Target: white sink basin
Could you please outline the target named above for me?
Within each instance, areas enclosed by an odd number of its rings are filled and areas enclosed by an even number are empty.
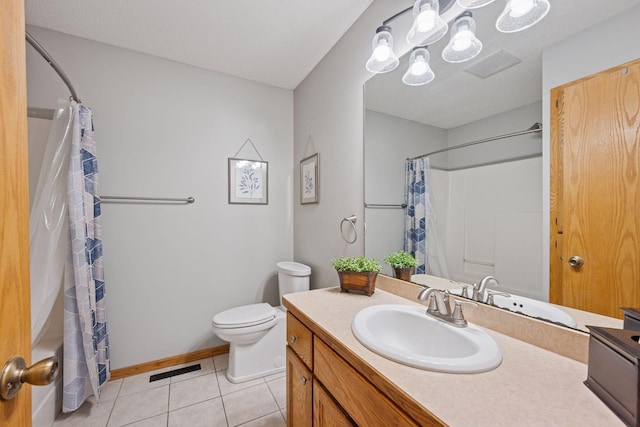
[[[553,305],[548,303],[516,295],[509,297],[494,295],[494,304],[499,307],[507,309],[514,312],[518,312],[533,317],[544,319],[563,324],[570,327],[574,328],[578,325],[572,316]]]
[[[486,332],[471,324],[464,328],[460,328],[449,325],[426,314],[426,307],[398,305],[376,305],[361,310],[354,318],[352,325],[352,333],[365,347],[382,356],[394,361],[417,368],[442,372],[461,373],[472,373],[488,371],[498,367],[502,360],[502,354],[496,343]]]

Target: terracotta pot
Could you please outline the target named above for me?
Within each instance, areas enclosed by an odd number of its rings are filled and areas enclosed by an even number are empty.
[[[412,267],[403,267],[405,268],[398,267],[394,267],[394,274],[396,278],[402,280],[407,281],[411,281],[411,276],[414,272],[414,268]]]
[[[338,272],[340,283],[341,292],[355,291],[362,292],[368,296],[371,296],[375,290],[375,281],[379,272],[364,272],[342,271]]]

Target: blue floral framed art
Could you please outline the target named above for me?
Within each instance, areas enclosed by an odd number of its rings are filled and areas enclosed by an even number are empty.
[[[319,187],[319,156],[317,153],[304,159],[300,163],[300,180],[301,204],[309,204],[318,203]]]
[[[228,158],[228,179],[229,177],[228,200],[229,204],[268,204],[268,162],[262,161],[232,158]]]

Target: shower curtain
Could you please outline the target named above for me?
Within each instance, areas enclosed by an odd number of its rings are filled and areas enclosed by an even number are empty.
[[[66,186],[71,140],[73,111],[70,105],[55,110],[50,130],[30,215],[30,255],[32,347],[36,346],[47,333],[50,317],[56,300],[62,289],[64,268],[68,242],[68,231]]]
[[[413,254],[417,261],[416,274],[429,274],[445,278],[449,277],[442,241],[439,237],[437,216],[435,188],[432,177],[428,158],[420,158],[418,159],[408,159],[406,165],[406,174],[405,178],[406,188],[405,202],[407,206],[405,217],[405,227],[404,250]]]
[[[100,200],[98,194],[98,171],[91,110],[83,105],[73,103],[74,117],[69,169],[67,186],[68,194],[70,241],[67,262],[65,266],[64,302],[65,309],[64,318],[65,325],[63,381],[63,412],[75,411],[89,396],[94,395],[99,399],[101,386],[107,382],[110,376],[108,339],[102,258],[102,248],[100,218]]]

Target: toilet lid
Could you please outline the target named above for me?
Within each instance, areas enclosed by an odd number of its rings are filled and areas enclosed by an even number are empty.
[[[213,317],[213,324],[222,328],[235,328],[252,326],[267,322],[275,318],[276,316],[276,311],[269,303],[260,303],[236,307],[217,314]]]

